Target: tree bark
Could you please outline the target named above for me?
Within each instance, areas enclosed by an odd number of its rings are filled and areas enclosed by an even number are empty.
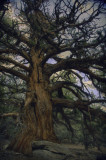
[[[42,69],[39,64],[39,59],[38,61],[37,57],[33,57],[33,66],[32,73],[30,74],[28,86],[28,91],[26,94],[26,98],[24,108],[24,113],[22,118],[25,127],[20,135],[17,136],[10,145],[9,148],[15,151],[20,152],[26,154],[28,154],[32,152],[32,141],[37,140],[41,140],[56,141],[56,137],[53,129],[52,110],[52,106],[51,97],[47,89],[48,85],[48,83],[44,77]]]

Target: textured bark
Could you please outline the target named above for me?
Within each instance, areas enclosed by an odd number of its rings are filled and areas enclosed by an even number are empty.
[[[27,154],[31,153],[32,149],[32,145],[31,144],[33,140],[43,140],[56,141],[56,137],[54,132],[53,130],[52,111],[52,105],[51,98],[49,93],[46,89],[48,85],[48,83],[45,79],[43,73],[43,72],[39,64],[40,64],[39,59],[38,60],[36,56],[34,57],[33,58],[33,67],[32,72],[30,75],[28,86],[28,91],[26,95],[26,99],[25,103],[24,108],[23,122],[25,126],[22,133],[16,137],[16,139],[10,144],[9,148],[10,148],[18,152],[21,152]]]

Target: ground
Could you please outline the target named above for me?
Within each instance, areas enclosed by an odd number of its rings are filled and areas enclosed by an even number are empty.
[[[85,150],[83,145],[79,144],[75,145],[76,144],[66,143],[68,144],[64,143],[59,144],[46,141],[39,141],[33,142],[32,147],[33,151],[31,155],[25,155],[18,153],[6,150],[7,147],[13,137],[13,135],[15,135],[19,129],[20,128],[14,129],[15,125],[10,124],[14,121],[9,120],[7,121],[8,122],[6,125],[4,122],[1,126],[0,131],[0,160],[106,160],[106,148],[102,147],[100,152],[99,150],[98,152],[97,148],[89,148],[89,150],[87,151]],[[8,136],[8,133],[12,133],[10,134]]]
[[[0,150],[0,160],[105,160],[106,158],[106,149],[104,148],[103,147],[102,152],[97,150],[96,148],[90,148],[87,152],[84,148],[84,146],[77,144],[79,145],[65,144],[59,144],[46,141],[36,141],[32,143],[33,153],[30,155],[25,155],[18,153],[6,150],[5,148]]]

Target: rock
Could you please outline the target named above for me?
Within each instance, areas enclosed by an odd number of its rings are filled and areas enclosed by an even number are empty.
[[[32,148],[33,150],[37,149],[46,150],[51,152],[57,154],[63,155],[70,154],[70,150],[67,146],[66,148],[65,146],[60,144],[47,141],[36,141],[32,143]]]
[[[62,146],[56,143],[45,141],[35,141],[34,143],[33,141],[32,147],[33,151],[33,155],[37,158],[35,159],[48,160],[62,160],[65,156],[65,155],[70,153],[70,150],[68,149],[64,149],[66,148],[60,147]]]
[[[33,156],[36,157],[37,160],[61,160],[66,157],[65,156],[65,155],[58,154],[50,152],[51,151],[43,150],[36,150],[33,152]]]
[[[34,158],[35,156],[37,160],[96,160],[96,156],[92,151],[91,153],[87,151],[80,149],[75,149],[69,148],[69,147],[62,144],[59,144],[47,141],[34,141],[32,144],[33,154]]]

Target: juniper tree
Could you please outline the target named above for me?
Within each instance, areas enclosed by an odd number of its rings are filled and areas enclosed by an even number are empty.
[[[11,24],[5,23],[2,18],[0,22],[0,29],[1,35],[0,43],[2,46],[0,50],[0,71],[2,74],[7,73],[7,75],[12,75],[26,82],[26,95],[22,118],[24,126],[22,133],[11,143],[10,148],[16,151],[24,153],[30,153],[32,150],[31,143],[35,140],[40,140],[57,141],[57,139],[53,127],[53,112],[59,112],[69,127],[72,132],[72,129],[69,118],[71,118],[65,114],[65,109],[71,110],[78,109],[85,117],[88,112],[90,116],[97,116],[102,119],[105,118],[105,114],[102,110],[98,112],[97,109],[90,107],[94,103],[104,103],[106,99],[94,98],[84,83],[84,76],[93,83],[94,86],[99,90],[101,89],[98,83],[106,83],[106,78],[99,75],[104,75],[106,62],[104,51],[106,38],[105,33],[105,25],[98,23],[99,14],[104,14],[105,11],[103,2],[94,1],[94,2],[86,0],[72,0],[74,1],[66,0],[58,0],[54,3],[49,0],[21,0],[20,14],[18,10],[18,18],[13,19]],[[73,99],[67,98],[65,94],[64,89],[73,95]],[[77,80],[75,81],[69,77],[73,77]],[[52,96],[55,91],[56,96]],[[97,74],[99,70],[101,74]],[[56,119],[56,113],[54,117]]]

